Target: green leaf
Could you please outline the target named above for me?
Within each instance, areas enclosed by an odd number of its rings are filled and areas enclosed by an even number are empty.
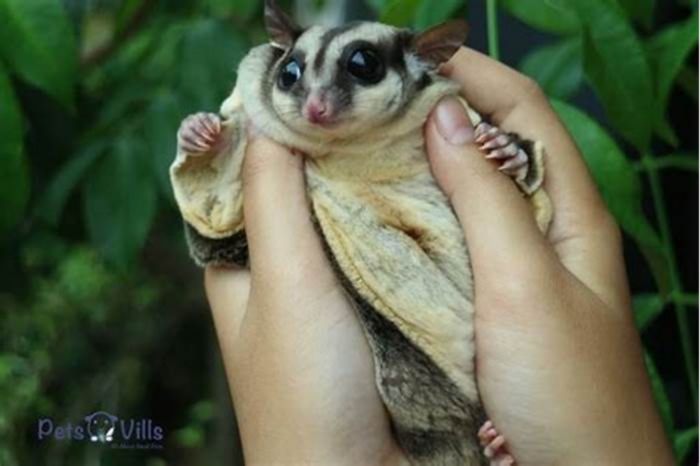
[[[665,155],[652,159],[654,167],[658,169],[675,169],[692,172],[698,172],[698,158],[697,154],[683,153],[674,153]]]
[[[658,235],[644,214],[642,207],[642,186],[637,172],[615,142],[597,122],[575,107],[561,101],[552,100],[552,105],[569,130],[583,154],[606,204],[623,229],[627,233],[636,241],[647,258],[662,291],[666,293],[668,286],[668,268],[664,257],[662,243]]]
[[[664,299],[657,294],[640,294],[633,297],[633,306],[636,325],[639,330],[642,331],[646,330],[653,321],[663,312],[665,305]]]
[[[246,22],[249,21],[261,10],[262,0],[206,0],[206,2],[215,16],[226,18],[231,16],[240,21]]]
[[[207,399],[208,400],[202,400],[193,405],[190,409],[190,416],[189,416],[193,423],[205,423],[207,422],[216,416],[216,408],[213,402]]]
[[[246,39],[235,31],[230,25],[218,20],[205,19],[193,22],[187,29],[179,48],[179,63],[186,63],[188,66],[179,66],[176,70],[176,88],[183,101],[188,105],[187,111],[200,111],[204,109],[215,110],[231,91],[235,82],[236,69],[240,61],[250,48]],[[226,47],[213,47],[212,44],[226,44]]]
[[[385,7],[388,2],[388,0],[365,0],[365,3],[376,12],[379,14]]]
[[[512,15],[535,29],[557,34],[577,34],[580,28],[580,24],[576,14],[572,9],[570,3],[571,0],[501,0],[499,4]]]
[[[672,88],[690,54],[698,44],[698,17],[697,13],[685,22],[674,24],[659,32],[646,43],[646,49],[655,80],[656,104],[656,130],[669,142],[674,142],[674,134],[666,118],[666,111]]]
[[[399,27],[405,27],[411,25],[416,17],[417,9],[421,0],[392,0],[386,4],[380,15],[380,22]]]
[[[548,96],[564,100],[572,96],[580,87],[583,81],[582,51],[580,38],[571,38],[552,45],[542,47],[530,53],[523,61],[520,66],[521,71],[537,81]]]
[[[616,129],[641,152],[645,152],[649,146],[655,117],[655,106],[650,68],[642,45],[619,7],[611,0],[578,0],[573,3],[583,26],[584,34],[584,69],[609,117]]]
[[[52,96],[68,108],[74,109],[74,89],[76,78],[77,48],[73,30],[61,2],[56,0],[0,0],[0,16],[3,20],[0,30],[0,55],[12,70],[28,82]]]
[[[2,208],[0,212],[0,235],[12,227],[21,219],[25,211],[30,193],[29,171],[25,157],[23,143],[23,135],[22,114],[6,70],[0,60],[0,204]]]
[[[655,4],[655,0],[618,0],[621,5],[627,12],[629,17],[643,25],[646,29],[651,29],[653,22]]]
[[[4,142],[0,147],[0,204],[2,208],[0,215],[0,235],[15,226],[24,215],[30,195],[30,172],[22,145],[10,146]],[[0,122],[2,122],[2,116],[0,111]]]
[[[659,374],[651,355],[645,352],[645,362],[647,371],[651,384],[654,398],[660,414],[664,428],[669,438],[672,438],[674,430],[674,423],[671,404],[664,385],[663,380]]]
[[[661,122],[656,126],[655,130],[656,134],[672,147],[676,148],[679,146],[680,142],[677,135],[675,131],[671,126],[668,120],[664,114],[664,112],[659,112]]]
[[[187,426],[174,432],[176,443],[185,448],[200,448],[204,445],[206,438],[204,430],[201,426],[197,425],[193,426]]]
[[[51,182],[46,190],[41,196],[35,212],[37,216],[53,226],[57,225],[64,211],[65,205],[73,192],[79,183],[95,161],[103,154],[104,148],[103,144],[91,146],[69,160],[58,172]]]
[[[143,151],[143,142],[133,139],[132,134],[123,134],[118,137],[116,147],[109,153],[104,155],[94,167],[84,187],[83,197],[87,228],[92,242],[104,257],[113,264],[123,269],[130,265],[145,241],[156,211],[156,190],[149,164],[149,155]]]
[[[175,158],[176,150],[176,133],[183,115],[176,97],[171,93],[163,93],[156,98],[147,112],[143,125],[149,154],[153,163],[152,168],[155,173],[162,192],[167,199],[174,200],[169,174],[169,168]]]
[[[137,12],[142,8],[145,0],[123,0],[116,16],[115,23],[115,31],[119,33],[124,31],[124,30]]]
[[[676,458],[679,464],[684,464],[686,459],[692,448],[698,439],[698,428],[697,426],[676,433],[674,436],[674,449]]]
[[[689,66],[685,66],[679,73],[677,78],[677,82],[679,86],[687,95],[693,99],[696,104],[698,101],[698,72]]]
[[[424,30],[450,19],[465,2],[462,0],[443,0],[436,2],[433,0],[422,0],[419,5],[417,11],[414,25],[416,30]]]

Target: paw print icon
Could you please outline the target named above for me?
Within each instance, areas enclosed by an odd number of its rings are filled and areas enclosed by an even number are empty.
[[[115,428],[118,417],[103,411],[98,411],[89,415],[84,418],[87,424],[87,431],[89,435],[90,441],[94,442],[107,443],[112,441]]]

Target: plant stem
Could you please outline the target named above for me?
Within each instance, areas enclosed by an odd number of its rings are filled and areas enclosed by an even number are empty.
[[[698,159],[696,155],[688,154],[671,154],[640,162],[635,163],[635,169],[638,171],[645,171],[648,164],[659,170],[666,169],[674,169],[693,172],[698,172]]]
[[[684,296],[679,272],[665,203],[663,190],[653,154],[648,153],[641,158],[649,179],[659,228],[662,238],[665,255],[668,263],[673,297]],[[698,404],[698,391],[696,367],[689,324],[686,312],[687,308],[682,299],[674,299],[674,305],[684,359],[686,374],[692,391],[691,395],[697,420]]]
[[[488,41],[489,56],[498,61],[500,57],[499,46],[499,41],[498,20],[497,15],[498,11],[497,6],[497,0],[487,0],[487,19]]]
[[[685,306],[698,307],[699,302],[698,295],[696,294],[683,293],[673,297],[673,301],[680,303]]]

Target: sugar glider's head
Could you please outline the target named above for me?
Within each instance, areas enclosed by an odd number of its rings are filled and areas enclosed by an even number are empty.
[[[303,30],[272,1],[268,0],[265,6],[265,21],[271,44],[275,48],[274,63],[268,68],[267,91],[269,103],[279,119],[294,131],[313,136],[341,137],[345,138],[363,134],[369,129],[376,129],[401,115],[415,96],[432,84],[440,64],[448,60],[466,40],[467,24],[462,21],[447,22],[420,34],[374,22],[357,22],[334,28],[316,26]]]

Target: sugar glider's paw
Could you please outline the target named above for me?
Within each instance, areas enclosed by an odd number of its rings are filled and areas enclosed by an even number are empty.
[[[480,429],[478,433],[479,439],[484,450],[484,454],[490,461],[490,466],[515,466],[515,460],[513,457],[508,451],[505,444],[505,439],[494,427],[492,421],[486,421]]]
[[[499,128],[483,121],[475,127],[475,142],[485,154],[486,158],[499,163],[499,170],[511,177],[522,192],[530,198],[538,226],[543,233],[547,231],[552,219],[553,210],[548,195],[541,188],[544,180],[545,164],[545,151],[541,142],[525,140],[513,133],[506,133]]]
[[[234,113],[225,119],[213,113],[194,113],[183,120],[177,133],[177,153],[174,161],[170,168],[170,176],[176,201],[184,219],[191,226],[203,237],[218,240],[227,238],[243,228],[241,166],[245,150],[246,139],[240,124],[243,115]]]
[[[178,131],[177,137],[178,149],[188,154],[193,155],[205,154],[214,151],[221,144],[222,138],[222,128],[221,119],[217,114],[201,112],[190,115],[183,120]]]
[[[525,150],[519,144],[517,138],[510,134],[504,132],[499,128],[491,125],[485,122],[480,122],[475,129],[475,142],[479,145],[480,149],[486,153],[486,158],[500,163],[499,170],[512,177],[518,180],[524,180],[528,172],[529,157]]]

